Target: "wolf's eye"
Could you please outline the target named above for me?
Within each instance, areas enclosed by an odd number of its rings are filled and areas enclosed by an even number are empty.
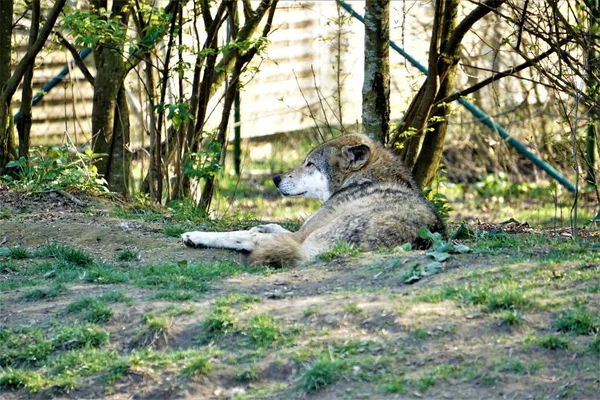
[[[306,162],[306,167],[310,167],[314,166],[314,163],[309,161]]]

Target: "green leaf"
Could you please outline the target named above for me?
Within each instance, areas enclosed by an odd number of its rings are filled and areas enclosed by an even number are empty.
[[[459,253],[461,254],[470,252],[471,250],[468,246],[459,244],[452,246],[455,248],[453,249],[455,253]]]
[[[435,261],[440,262],[441,262],[445,261],[451,257],[450,253],[445,252],[435,251],[430,251],[426,252],[427,255],[432,257]]]
[[[10,249],[7,247],[0,247],[0,256],[4,257],[8,257],[10,253]]]
[[[433,234],[425,227],[421,227],[418,231],[418,236],[423,239],[433,240]]]
[[[440,262],[437,261],[433,261],[425,266],[422,275],[427,276],[433,275],[438,273],[440,272],[442,267]]]

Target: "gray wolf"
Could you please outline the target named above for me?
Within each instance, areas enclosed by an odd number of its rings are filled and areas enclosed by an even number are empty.
[[[446,233],[445,226],[432,204],[425,199],[408,169],[397,156],[365,135],[349,134],[328,141],[318,146],[309,153],[302,165],[286,173],[273,177],[273,182],[284,196],[316,198],[325,202],[317,212],[308,218],[297,232],[291,232],[275,224],[261,225],[246,231],[222,232],[187,232],[182,235],[183,244],[192,247],[225,248],[249,253],[249,261],[253,264],[281,266],[292,266],[330,250],[336,243],[343,242],[367,251],[382,248],[390,248],[407,243],[412,243],[414,247],[423,248],[429,244],[416,234],[421,227],[426,227],[433,232]]]

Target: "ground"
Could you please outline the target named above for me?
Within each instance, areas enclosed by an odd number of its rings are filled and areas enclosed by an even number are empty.
[[[436,263],[425,252],[400,249],[363,254],[344,247],[298,268],[277,270],[244,266],[243,256],[229,251],[184,248],[176,235],[195,224],[168,210],[149,211],[108,198],[84,197],[85,208],[60,194],[24,195],[0,191],[0,399],[88,398],[117,399],[220,399],[224,398],[325,399],[595,399],[600,391],[600,247],[592,227],[582,232],[584,238],[576,242],[562,232],[537,232],[523,226],[470,225],[474,237],[459,242],[472,250]],[[231,229],[250,226],[259,222],[246,220],[233,223],[206,223],[201,229]]]

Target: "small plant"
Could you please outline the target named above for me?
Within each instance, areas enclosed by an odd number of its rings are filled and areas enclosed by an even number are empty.
[[[600,357],[600,336],[596,336],[592,341],[589,346],[590,350],[595,356]]]
[[[263,313],[253,316],[249,321],[247,331],[247,335],[260,347],[266,346],[278,340],[282,335],[278,322],[274,317],[268,314]]]
[[[389,382],[384,385],[384,391],[387,393],[397,393],[401,394],[406,392],[406,382],[407,381],[396,378],[394,378]]]
[[[234,314],[230,307],[213,307],[204,322],[204,326],[206,330],[210,333],[214,335],[222,334],[226,334],[233,331],[237,324],[237,319]]]
[[[25,259],[30,257],[29,251],[26,248],[22,247],[12,247],[14,248],[9,248],[7,256],[12,259]]]
[[[358,305],[354,303],[346,303],[344,306],[344,310],[352,314],[358,314],[362,313],[362,309],[358,307]]]
[[[343,242],[337,242],[331,249],[326,252],[322,253],[317,256],[319,260],[324,261],[330,261],[336,258],[344,256],[351,257],[356,257],[360,253],[358,249],[354,246]]]
[[[50,257],[58,260],[63,261],[82,267],[90,266],[94,260],[88,253],[72,247],[60,244],[50,243],[39,248],[35,253],[35,257]]]
[[[554,326],[558,331],[565,332],[571,332],[576,334],[587,335],[598,333],[600,330],[600,320],[586,308],[582,307],[577,308],[568,310],[562,313],[556,321],[555,320]]]
[[[534,339],[534,342],[538,345],[546,349],[551,350],[567,349],[569,346],[569,342],[564,338],[560,335],[552,334],[547,335],[543,336]]]
[[[430,336],[429,332],[425,329],[421,328],[415,328],[413,331],[413,335],[416,339],[420,340],[424,340],[428,338]]]
[[[182,374],[187,377],[189,377],[201,375],[205,375],[213,369],[213,366],[208,356],[196,356],[186,363],[182,369]]]
[[[492,312],[503,310],[508,310],[523,309],[532,305],[532,301],[525,296],[522,289],[514,287],[504,286],[498,289],[489,291],[487,298],[484,303],[487,311]]]
[[[77,313],[82,314],[83,320],[94,323],[99,323],[108,322],[114,313],[105,300],[100,297],[97,298],[85,297],[70,303],[65,310],[68,313]]]
[[[501,322],[509,326],[515,326],[522,325],[524,321],[522,312],[518,310],[505,310],[499,314],[498,319]]]
[[[335,361],[325,358],[321,358],[307,367],[302,376],[301,383],[303,389],[307,392],[317,392],[334,383],[342,377],[347,368],[346,364],[339,360]]]
[[[97,193],[106,191],[106,181],[99,175],[96,166],[92,164],[94,160],[102,155],[93,153],[91,149],[87,149],[83,154],[75,150],[71,156],[72,146],[64,145],[60,147],[45,146],[33,148],[28,158],[21,157],[17,160],[8,162],[6,166],[15,170],[16,179],[9,175],[2,177],[3,182],[11,189],[27,192],[48,192],[64,190],[73,190]]]
[[[243,382],[249,382],[256,381],[259,377],[259,371],[257,367],[255,366],[250,367],[252,368],[246,369],[241,371],[236,374],[236,380]]]
[[[57,283],[47,288],[41,289],[37,288],[33,289],[27,292],[23,295],[23,299],[29,301],[33,301],[45,299],[54,298],[59,296],[67,291],[67,289],[65,285],[61,283]]]
[[[191,301],[194,297],[194,293],[190,291],[181,290],[173,289],[167,290],[161,290],[155,293],[152,297],[155,299],[184,302],[185,301]]]
[[[120,251],[114,256],[117,261],[126,262],[136,261],[139,260],[140,255],[138,251],[133,250],[129,249],[125,249]]]
[[[172,324],[172,320],[169,316],[155,315],[151,314],[147,314],[143,316],[143,320],[148,329],[157,336],[160,335],[167,335],[168,331]]]
[[[9,368],[0,372],[0,388],[7,389],[18,389],[23,388],[33,393],[37,392],[48,386],[48,382],[40,372]]]
[[[319,314],[321,310],[320,307],[316,306],[310,306],[303,311],[303,315],[304,317],[308,317]]]

